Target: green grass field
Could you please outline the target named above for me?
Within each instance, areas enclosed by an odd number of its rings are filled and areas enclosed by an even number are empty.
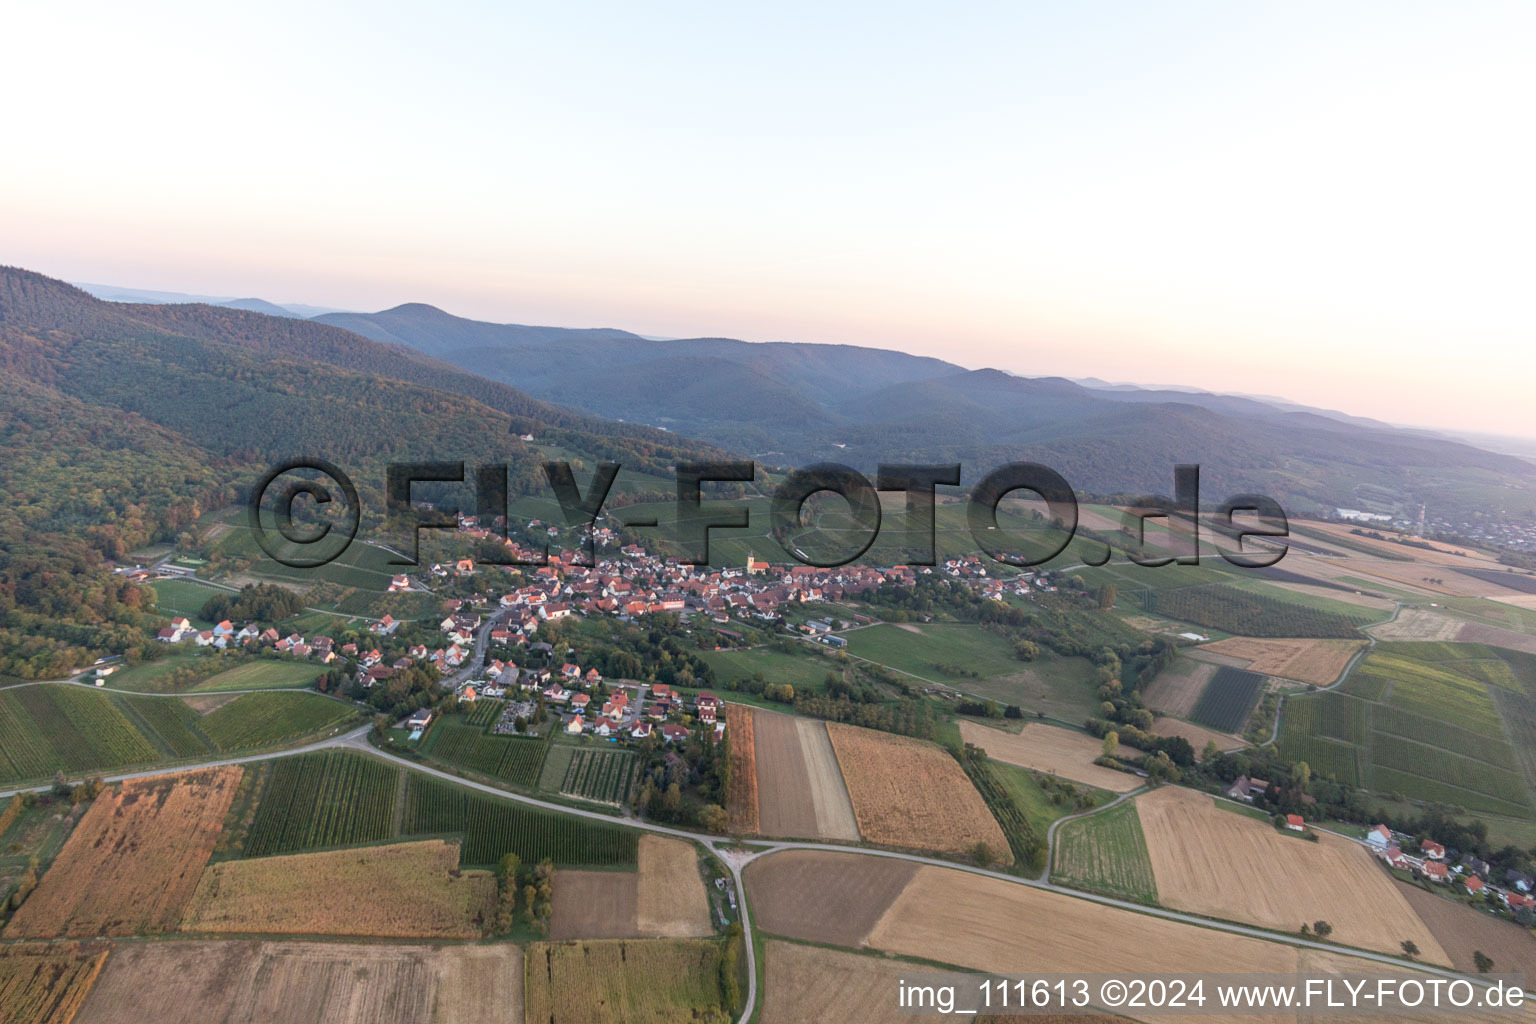
[[[1476,644],[1384,642],[1372,649],[1337,692],[1292,696],[1285,704],[1280,750],[1288,758],[1307,761],[1315,772],[1363,786],[1382,794],[1399,794],[1411,800],[1433,801],[1468,810],[1519,817],[1530,814],[1536,785],[1536,676],[1527,657]]]
[[[360,717],[354,707],[316,694],[274,691],[245,694],[211,712],[200,720],[199,725],[216,750],[227,752],[283,745],[313,736],[332,733],[352,724]]]
[[[805,653],[788,654],[768,647],[734,651],[700,651],[699,656],[715,671],[716,685],[726,687],[731,680],[749,679],[759,672],[769,683],[789,683],[798,691],[821,691],[826,674],[830,672],[836,674],[841,670],[832,660],[817,653],[817,648],[806,645]]]
[[[73,777],[190,760],[210,760],[225,752],[278,747],[347,723],[358,717],[349,706],[317,696],[289,693],[258,693],[241,696],[202,718],[178,697],[117,695],[75,685],[55,684],[9,688],[0,692],[0,783],[45,780],[60,770]]]
[[[1110,895],[1156,904],[1157,891],[1145,840],[1134,801],[1128,800],[1116,806],[1064,824],[1058,829],[1051,879],[1056,882]]]
[[[326,669],[316,662],[292,660],[257,660],[217,674],[195,685],[192,690],[196,692],[261,689],[303,688],[311,685]]]
[[[151,585],[156,594],[158,612],[168,617],[177,614],[187,617],[198,627],[206,628],[214,624],[200,617],[201,609],[211,598],[229,592],[223,589],[188,579],[169,579],[156,581]]]
[[[928,681],[943,683],[967,692],[1075,722],[1093,711],[1096,706],[1093,667],[1086,659],[1057,657],[1045,652],[1031,663],[1015,659],[1010,641],[971,623],[931,623],[919,625],[882,624],[846,633],[851,654]],[[978,673],[978,678],[957,673],[957,667]]]

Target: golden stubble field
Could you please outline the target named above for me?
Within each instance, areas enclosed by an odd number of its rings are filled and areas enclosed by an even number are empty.
[[[1135,800],[1162,904],[1166,907],[1293,933],[1303,924],[1326,919],[1333,927],[1332,942],[1397,954],[1403,940],[1415,941],[1427,962],[1450,964],[1445,951],[1368,851],[1346,839],[1322,833],[1317,843],[1279,833],[1270,824],[1218,806],[1210,795],[1167,785]]]
[[[852,803],[824,722],[754,708],[753,724],[759,830],[762,835],[783,838],[801,838],[857,841],[860,837]]]
[[[288,1024],[523,1024],[521,950],[512,944],[434,946],[415,944],[367,944],[234,940],[119,944],[74,1024],[207,1024],[211,1022]]]
[[[258,933],[342,935],[412,938],[479,938],[485,931],[497,895],[495,875],[485,871],[459,871],[459,845],[436,840],[226,862],[208,866],[186,911],[181,930],[227,934]]]
[[[1086,734],[1040,723],[1028,723],[1018,735],[962,719],[959,724],[963,741],[981,747],[994,759],[1115,792],[1128,792],[1142,784],[1138,776],[1095,765],[1094,760],[1102,755],[1102,741]]]
[[[939,746],[917,740],[836,723],[826,725],[849,793],[860,833],[868,841],[885,845],[963,854],[982,842],[986,843],[1002,863],[1011,863],[1011,854],[1005,835],[957,761]]]
[[[1204,645],[1201,650],[1225,655],[1248,662],[1248,670],[1259,673],[1322,686],[1334,683],[1352,658],[1364,645],[1364,641],[1340,639],[1266,639],[1235,637]]]
[[[118,936],[175,930],[215,845],[243,770],[237,766],[160,776],[127,782],[104,791],[93,803],[38,886],[14,916],[4,932],[7,938]]]
[[[680,1021],[721,1024],[730,1019],[721,999],[720,970],[723,942],[698,939],[663,940],[659,939],[532,943],[526,950],[524,992],[527,1022],[541,1024],[673,1024]]]

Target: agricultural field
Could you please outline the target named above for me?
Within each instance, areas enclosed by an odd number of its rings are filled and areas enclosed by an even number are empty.
[[[1088,734],[1037,722],[1027,723],[1017,735],[962,719],[959,725],[964,742],[983,748],[992,759],[1114,792],[1128,792],[1142,784],[1138,776],[1093,764],[1102,754],[1102,742]]]
[[[1370,627],[1369,632],[1379,640],[1436,642],[1456,640],[1465,624],[1463,620],[1438,612],[1419,608],[1403,607],[1393,620]]]
[[[214,625],[201,617],[201,610],[212,597],[228,594],[228,590],[192,580],[175,578],[155,581],[149,585],[156,595],[157,607],[160,614],[169,617],[173,613],[187,617],[199,628],[208,628]]]
[[[537,783],[550,743],[548,738],[491,735],[478,727],[450,718],[436,722],[430,729],[420,748],[423,755],[486,777],[498,779],[515,786],[533,788]]]
[[[1179,656],[1146,687],[1144,697],[1147,707],[1163,714],[1186,718],[1192,713],[1199,698],[1214,675],[1218,666],[1214,662],[1188,656]]]
[[[730,738],[731,776],[727,804],[730,820],[730,831],[734,834],[751,835],[759,832],[759,807],[754,723],[755,715],[751,708],[740,704],[730,703],[725,706],[727,734]]]
[[[1334,926],[1333,942],[1395,954],[1404,940],[1413,940],[1427,962],[1450,963],[1440,946],[1366,848],[1346,839],[1322,833],[1316,843],[1278,832],[1271,824],[1218,806],[1213,796],[1167,785],[1134,800],[1161,903],[1166,907],[1282,931],[1294,931],[1304,922],[1326,920]],[[1263,865],[1262,871],[1232,871],[1232,865]]]
[[[884,912],[917,873],[916,862],[821,850],[786,850],[752,860],[744,870],[743,879],[755,927],[766,933],[789,938],[847,946],[859,946]]]
[[[1266,684],[1266,677],[1257,673],[1220,665],[1201,695],[1189,717],[1196,723],[1221,732],[1232,733],[1241,732],[1253,710]]]
[[[1126,801],[1118,805],[1063,824],[1057,831],[1051,879],[1059,883],[1151,904],[1158,902],[1159,889],[1148,854],[1147,843],[1134,801]]]
[[[401,836],[462,836],[464,864],[493,867],[505,853],[515,853],[527,864],[549,857],[559,866],[580,867],[637,864],[638,846],[636,830],[571,817],[466,790],[450,782],[413,772],[407,775],[404,817],[401,828]]]
[[[0,947],[0,1024],[71,1024],[94,984],[108,956],[108,946],[104,944],[13,944]]]
[[[506,702],[502,700],[482,698],[475,701],[465,715],[465,724],[485,729],[497,722]]]
[[[279,746],[343,724],[357,715],[347,704],[311,694],[287,693],[254,693],[235,698],[202,717],[188,700],[176,697],[123,695],[75,685],[60,684],[16,687],[0,691],[0,783],[47,779],[60,770],[75,777],[184,760],[206,759],[223,752]]]
[[[523,969],[521,949],[511,944],[443,946],[286,941],[185,941],[119,944],[74,1024],[198,1024],[259,1021],[265,1024],[459,1024],[468,1020],[490,1024],[524,1024],[521,992]]]
[[[358,716],[356,710],[348,704],[316,694],[274,691],[245,694],[202,717],[198,725],[217,751],[224,752],[274,747],[324,733],[334,733],[351,724]]]
[[[642,935],[669,938],[703,937],[713,934],[709,905],[694,846],[686,841],[655,836],[642,836],[639,842],[638,859],[638,878],[639,888],[637,910],[638,929]]]
[[[1536,785],[1536,757],[1529,744],[1536,736],[1536,678],[1525,655],[1471,643],[1381,641],[1357,665],[1337,691],[1287,698],[1282,717],[1281,751],[1287,756],[1305,759],[1314,770],[1383,793],[1519,818],[1530,814],[1532,785]]]
[[[858,840],[860,835],[853,807],[825,723],[761,709],[752,711],[760,834],[774,837]]]
[[[603,940],[532,944],[526,949],[524,993],[527,1020],[551,1024],[670,1024],[681,1019],[701,1024],[727,1024],[734,1008],[725,1006],[721,983],[722,942],[681,938],[677,940]]]
[[[7,926],[5,938],[40,938],[157,933],[176,929],[217,839],[243,770],[235,766],[135,780],[107,790],[97,797],[53,864]]]
[[[707,894],[692,844],[684,841],[649,835],[640,837],[637,872],[559,869],[555,877],[550,937],[555,940],[623,938],[683,938],[711,936],[713,929]]]
[[[1496,973],[1519,972],[1528,979],[1536,977],[1536,949],[1529,932],[1513,922],[1497,918],[1437,894],[1428,892],[1414,884],[1393,880],[1392,884],[1434,936],[1440,948],[1448,954],[1450,963],[1458,970],[1470,974],[1477,970],[1473,953],[1480,950],[1493,959]]]
[[[626,805],[640,774],[640,762],[631,750],[615,747],[577,748],[572,754],[560,786],[561,794],[579,799],[616,806]]]
[[[1252,588],[1265,585],[1265,590],[1250,589],[1250,585],[1206,584],[1147,592],[1143,595],[1144,609],[1149,613],[1239,636],[1286,638],[1357,638],[1360,627],[1380,619],[1382,614],[1373,610],[1363,610],[1345,603],[1275,590],[1264,584],[1252,584]]]
[[[1202,646],[1200,650],[1216,653],[1246,661],[1248,670],[1259,674],[1284,678],[1319,686],[1330,686],[1337,680],[1351,659],[1364,645],[1364,641],[1353,640],[1299,639],[1260,639],[1245,637],[1233,637]]]
[[[1156,736],[1173,736],[1182,737],[1190,743],[1198,758],[1208,742],[1215,742],[1218,750],[1225,751],[1236,749],[1244,745],[1241,738],[1232,734],[1219,732],[1181,720],[1160,716],[1155,718],[1149,732]]]
[[[969,693],[1069,720],[1082,719],[1096,706],[1093,667],[1085,658],[1060,658],[1045,652],[1034,662],[1026,663],[1014,657],[1012,644],[1006,638],[966,623],[894,624],[886,623],[846,633],[850,654],[927,681],[945,684]],[[961,667],[980,676],[956,675],[940,667]]]
[[[438,839],[389,845],[225,862],[208,865],[187,908],[181,926],[186,932],[349,935],[400,938],[480,938],[488,928],[496,897],[496,879],[489,871],[460,871],[459,846]]]
[[[714,670],[716,685],[727,688],[736,680],[750,679],[760,673],[770,683],[789,683],[797,692],[821,690],[826,674],[841,671],[834,662],[818,654],[818,648],[807,644],[804,652],[791,654],[768,647],[741,650],[699,651],[699,656]]]
[[[880,844],[962,854],[984,842],[1004,865],[1012,861],[1006,836],[957,761],[935,744],[837,723],[826,725],[847,787],[860,834],[868,841]]]
[[[919,968],[875,956],[820,948],[772,939],[763,948],[764,978],[760,1024],[843,1024],[855,1020],[865,1024],[904,1024],[908,1022],[938,1022],[948,1019],[941,1015],[898,1014],[895,995],[898,982],[906,972]]]
[[[192,692],[215,692],[228,690],[302,688],[312,685],[316,679],[326,671],[323,666],[305,661],[260,659],[232,668],[203,680],[192,687]]]
[[[274,764],[242,851],[246,858],[387,840],[395,835],[394,816],[401,774],[395,766],[363,755],[342,751],[328,751],[278,759]]]
[[[36,859],[38,872],[46,871],[87,809],[87,805],[71,806],[68,800],[56,800],[47,794],[41,794],[32,808],[25,807],[21,796],[0,799],[0,907],[4,907],[6,898],[14,885],[22,881]]]

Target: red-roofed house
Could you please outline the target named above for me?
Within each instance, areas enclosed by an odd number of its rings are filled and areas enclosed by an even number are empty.
[[[1443,862],[1428,860],[1423,862],[1421,872],[1424,877],[1433,882],[1445,882],[1448,878],[1448,869]]]
[[[1291,830],[1300,831],[1305,831],[1305,824],[1304,820],[1300,815],[1294,814],[1288,814],[1286,817],[1286,828]]]
[[[1443,845],[1431,840],[1426,840],[1421,843],[1421,850],[1425,858],[1437,861],[1443,861],[1445,854],[1445,849]]]
[[[1378,824],[1369,831],[1365,837],[1368,844],[1379,849],[1384,849],[1392,843],[1392,831],[1383,824]]]
[[[1469,894],[1476,894],[1482,892],[1485,888],[1485,884],[1481,878],[1474,874],[1467,876],[1463,883]]]

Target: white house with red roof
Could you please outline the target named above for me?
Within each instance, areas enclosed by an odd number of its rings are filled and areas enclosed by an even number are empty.
[[[1285,828],[1299,832],[1305,830],[1305,822],[1301,815],[1293,814],[1287,814]]]
[[[1392,844],[1392,832],[1385,824],[1378,824],[1367,833],[1365,840],[1367,844],[1379,850],[1383,850]]]
[[[1424,840],[1421,844],[1421,851],[1426,859],[1434,861],[1443,861],[1445,857],[1445,849],[1443,845],[1431,840]]]

